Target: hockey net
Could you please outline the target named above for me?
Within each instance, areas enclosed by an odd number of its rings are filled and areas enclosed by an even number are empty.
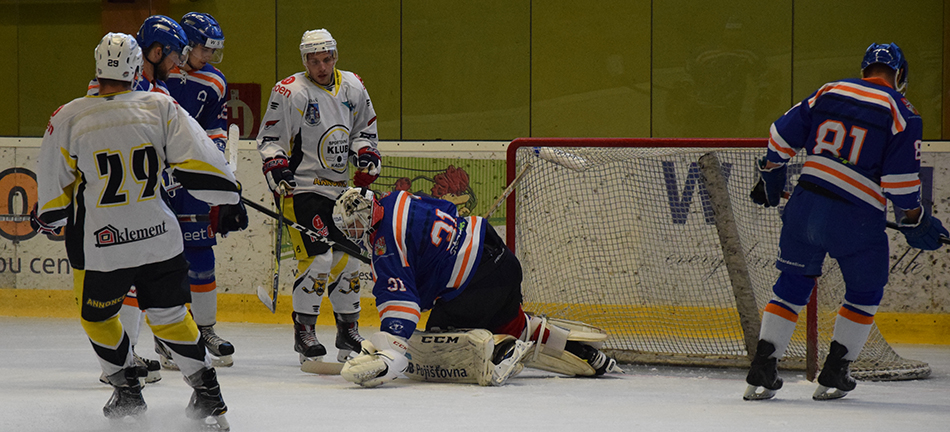
[[[603,328],[611,335],[605,348],[620,362],[635,363],[747,367],[758,336],[761,312],[772,296],[771,288],[779,273],[775,268],[783,207],[763,208],[752,203],[748,196],[754,181],[754,160],[762,154],[767,141],[754,139],[591,139],[525,138],[512,141],[508,153],[508,181],[522,174],[507,203],[507,242],[520,259],[524,270],[523,292],[526,310],[554,317],[581,321]],[[828,258],[811,304],[805,309],[780,368],[807,371],[812,379],[817,359],[826,357],[837,311],[844,296],[843,280],[835,260]],[[920,379],[931,374],[928,364],[899,357],[875,327],[858,359],[852,366],[852,376],[867,380]],[[790,186],[794,185],[802,162],[794,158],[789,165]]]

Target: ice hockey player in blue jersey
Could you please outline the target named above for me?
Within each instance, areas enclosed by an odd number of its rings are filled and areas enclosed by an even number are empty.
[[[520,263],[485,219],[475,216],[459,217],[455,204],[435,198],[416,196],[402,191],[385,194],[378,200],[373,192],[364,188],[348,188],[339,196],[334,207],[334,225],[352,241],[371,253],[374,284],[373,290],[381,320],[381,330],[363,343],[362,353],[344,365],[342,376],[365,387],[374,387],[396,378],[407,365],[405,354],[411,337],[423,311],[431,310],[425,330],[482,328],[497,334],[507,334],[524,341],[541,341],[535,349],[559,359],[565,352],[591,376],[621,371],[614,361],[591,345],[572,340],[567,330],[545,323],[544,319],[526,314],[522,309],[522,271]],[[556,368],[547,370],[565,373]]]
[[[933,251],[941,246],[940,237],[949,233],[921,202],[920,162],[923,119],[904,96],[908,79],[908,64],[900,48],[894,44],[871,44],[866,51],[862,64],[862,77],[827,83],[772,123],[767,154],[756,164],[761,176],[750,196],[755,203],[768,207],[777,206],[785,190],[787,162],[801,150],[807,152],[799,181],[785,206],[776,267],[782,272],[773,288],[774,296],[764,310],[758,344],[747,379],[746,400],[771,399],[783,383],[777,372],[777,362],[786,351],[800,313],[817,284],[826,254],[838,261],[847,289],[835,323],[833,337],[812,398],[819,400],[842,398],[857,385],[850,375],[850,364],[858,357],[868,337],[888,279],[889,256],[885,209],[888,198],[901,215],[899,225],[910,247]]]
[[[173,98],[198,122],[222,153],[226,150],[227,110],[226,106],[227,84],[223,73],[209,63],[219,63],[223,56],[224,37],[221,27],[211,15],[197,12],[189,12],[182,17],[180,24],[187,37],[187,60],[180,66],[172,69],[165,84]],[[210,220],[208,216],[212,209],[208,204],[195,198],[186,190],[179,189],[173,185],[167,189],[171,205],[176,214],[183,215],[179,220],[184,236],[185,256],[189,264],[189,280],[192,294],[191,311],[201,332],[202,340],[210,352],[216,357],[215,366],[231,366],[234,346],[216,334],[217,291],[215,273],[215,258],[212,246],[216,245],[215,233],[210,231]]]

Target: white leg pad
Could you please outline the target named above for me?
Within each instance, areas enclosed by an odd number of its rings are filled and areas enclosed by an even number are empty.
[[[524,366],[572,376],[594,376],[597,371],[585,361],[564,349],[566,342],[571,341],[581,342],[595,348],[600,349],[607,338],[607,333],[600,329],[582,322],[559,319],[549,319],[541,317],[532,316],[529,325],[529,334],[533,334],[535,329],[542,324],[549,331],[548,340],[539,348],[535,347],[525,355]]]
[[[492,379],[494,342],[492,333],[483,329],[474,329],[470,331],[437,333],[416,331],[409,340],[409,346],[407,354],[409,365],[403,373],[407,377],[418,381],[458,383],[476,383],[483,386],[492,385]]]

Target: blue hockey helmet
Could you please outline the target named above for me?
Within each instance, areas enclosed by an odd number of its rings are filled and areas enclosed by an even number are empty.
[[[154,15],[147,18],[140,28],[136,36],[137,43],[142,47],[143,53],[147,53],[155,42],[162,44],[162,52],[163,58],[173,51],[178,53],[182,57],[180,62],[183,63],[187,57],[187,53],[185,49],[188,44],[186,35],[183,29],[175,20],[163,15]]]
[[[216,20],[209,14],[197,12],[189,12],[183,16],[180,23],[186,35],[190,46],[194,47],[200,44],[215,51],[209,63],[219,63],[223,57],[224,38],[222,29]]]
[[[862,71],[871,65],[879,63],[887,66],[895,71],[895,89],[901,93],[905,94],[908,80],[908,64],[901,49],[895,43],[885,44],[880,44],[872,43],[867,49],[861,64]]]

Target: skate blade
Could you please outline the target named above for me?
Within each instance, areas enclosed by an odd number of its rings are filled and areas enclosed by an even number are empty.
[[[749,385],[746,390],[743,396],[743,399],[748,401],[759,400],[765,400],[773,398],[776,394],[778,390],[771,390],[763,387],[757,386]]]
[[[144,379],[144,383],[149,384],[157,382],[161,380],[162,378],[160,372],[161,371],[148,371],[148,373]]]
[[[307,359],[302,362],[300,370],[304,372],[322,375],[339,375],[345,363],[331,363],[315,360]]]
[[[356,357],[357,353],[353,351],[344,349],[339,349],[337,356],[337,362],[341,363],[341,364]]]
[[[160,361],[162,368],[169,370],[175,370],[175,371],[179,370],[179,367],[174,362],[174,361],[169,358],[162,356],[160,356]]]
[[[234,365],[233,359],[231,355],[227,355],[218,357],[212,356],[212,367],[230,367]]]
[[[813,395],[813,400],[831,400],[838,399],[842,398],[850,392],[845,391],[832,387],[827,387],[820,384]]]
[[[199,419],[199,424],[197,429],[201,431],[220,431],[225,432],[230,431],[230,426],[225,416],[223,414],[218,416],[208,416],[202,419]]]

